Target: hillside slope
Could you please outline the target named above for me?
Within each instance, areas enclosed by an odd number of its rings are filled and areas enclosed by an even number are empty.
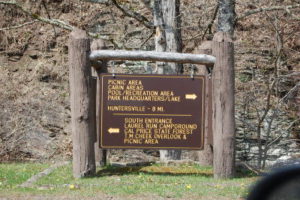
[[[36,21],[14,6],[0,5],[0,114],[0,160],[65,158],[71,156],[70,117],[67,54],[68,50],[67,43],[69,31],[47,24]],[[258,142],[267,147],[266,153],[274,155],[270,161],[289,153],[287,149],[290,147],[298,153],[298,144],[294,142],[300,138],[299,105],[296,101],[298,88],[300,67],[300,8],[293,9],[263,12],[245,17],[237,22],[235,37],[236,61],[236,111],[238,139],[238,153],[240,160],[251,161],[257,158],[257,149]],[[97,4],[75,0],[54,0],[38,1],[17,1],[27,10],[36,15],[52,19],[58,19],[68,24],[112,38],[118,46],[124,49],[133,49],[154,50],[153,32],[132,18],[125,15],[113,5],[103,3]],[[217,2],[205,0],[181,0],[182,22],[182,32],[185,52],[190,52],[204,40],[211,40],[216,29],[214,23],[209,30],[209,25],[212,20]],[[247,0],[237,2],[236,8],[238,16],[242,16],[247,11],[254,11],[260,8],[271,8],[275,6],[299,5],[299,1],[292,0],[280,1],[262,1]],[[126,1],[118,1],[122,6],[146,16],[148,20],[152,20],[151,10],[138,1],[130,0]],[[118,67],[118,71],[132,73],[142,73],[145,69],[138,67],[133,67],[126,64]],[[274,149],[282,149],[280,153],[272,154]],[[109,48],[117,48],[112,44],[108,42]]]

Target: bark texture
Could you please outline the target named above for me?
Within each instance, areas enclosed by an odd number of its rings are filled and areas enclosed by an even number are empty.
[[[93,63],[98,61],[96,60],[135,60],[139,61],[143,60],[148,61],[157,61],[168,62],[187,63],[200,64],[209,65],[213,65],[215,62],[215,57],[209,55],[201,54],[192,54],[184,53],[164,52],[142,51],[135,51],[115,50],[97,50],[91,52],[90,59],[91,59]],[[166,63],[164,66],[167,65]]]
[[[99,78],[101,73],[107,73],[107,62],[102,60],[94,60],[96,61],[92,61],[93,71],[93,75],[96,79],[97,80],[93,82],[93,90],[94,94],[95,94],[93,98],[95,99],[96,103],[95,102],[96,113],[95,120],[96,118],[95,135],[95,141],[94,145],[95,153],[95,160],[97,165],[101,166],[105,166],[107,163],[107,150],[103,149],[100,149],[100,143],[99,145],[100,139],[100,129],[101,131],[100,122],[100,114],[101,112],[100,107],[101,109],[100,102],[100,86],[101,88],[100,82],[100,78]],[[93,40],[93,41],[91,45],[91,51],[107,49],[104,41],[100,39]]]
[[[69,63],[70,85],[71,116],[72,135],[73,147],[73,177],[79,178],[96,174],[95,173],[95,160],[94,143],[95,139],[94,134],[95,128],[94,124],[95,110],[93,97],[92,86],[91,66],[89,61],[90,45],[90,41],[84,31],[76,29],[70,34],[69,49]]]
[[[234,176],[235,142],[235,129],[234,106],[234,46],[229,33],[219,32],[214,36],[213,45],[213,55],[215,55],[217,59],[213,71],[213,110],[213,130],[214,138],[213,136],[214,148],[214,178],[230,178]]]
[[[170,52],[181,52],[182,50],[181,32],[180,28],[181,24],[180,15],[180,0],[154,0],[154,24],[156,28],[155,43],[156,51],[161,52],[165,51]],[[157,62],[157,73],[162,74],[179,74],[182,70],[182,66],[181,64]],[[160,160],[164,162],[168,160],[181,160],[181,150],[160,150]]]
[[[236,15],[235,10],[235,0],[219,0],[218,4],[219,9],[218,22],[218,31],[223,32],[230,33],[228,34],[233,35],[234,32],[235,20]]]
[[[180,0],[154,0],[154,12],[153,10],[154,17],[154,24],[156,28],[155,45],[156,51],[161,52],[182,52],[181,28],[180,7]],[[158,62],[157,67],[158,73],[163,74],[169,74],[180,73],[182,70],[182,64],[170,63],[166,63]]]
[[[212,95],[212,80],[210,76],[209,76],[210,66],[201,65],[197,65],[197,75],[204,75],[209,77],[206,79],[206,93],[205,98],[206,96],[205,114],[205,118],[204,145],[204,149],[200,151],[196,151],[196,158],[200,165],[207,166],[212,166],[213,164],[213,143],[212,122],[212,101],[211,103]],[[204,54],[211,55],[212,53],[212,41],[206,41],[201,44],[199,48],[196,49],[194,53],[199,54]]]
[[[232,41],[235,25],[235,0],[218,0],[219,15],[218,16],[218,33],[214,35],[213,51],[213,55],[216,56],[216,61],[213,72],[213,127],[214,139],[213,137],[214,145],[214,178],[230,178],[234,176],[235,146],[235,128],[234,105],[234,45]]]

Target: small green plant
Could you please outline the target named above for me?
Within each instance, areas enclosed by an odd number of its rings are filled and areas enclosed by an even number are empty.
[[[165,166],[156,164],[149,166],[121,167],[109,166],[97,169],[97,175],[93,177],[78,179],[74,179],[72,175],[72,168],[71,164],[60,167],[55,170],[50,174],[41,178],[30,188],[19,188],[18,185],[24,182],[33,175],[43,170],[49,166],[48,164],[23,163],[19,164],[0,164],[0,180],[2,184],[0,187],[0,199],[4,194],[12,196],[21,194],[38,195],[50,195],[81,198],[82,199],[101,194],[108,195],[112,195],[138,199],[142,196],[170,198],[201,199],[239,199],[246,195],[248,186],[256,179],[250,177],[225,180],[217,180],[213,179],[211,167],[203,167],[196,165]]]
[[[243,83],[245,83],[251,80],[252,78],[253,77],[249,74],[241,73],[239,76],[239,80]]]
[[[48,167],[49,166],[48,164],[28,163],[10,163],[6,164],[0,164],[0,189],[15,188],[20,184],[24,182],[30,178],[30,177]]]

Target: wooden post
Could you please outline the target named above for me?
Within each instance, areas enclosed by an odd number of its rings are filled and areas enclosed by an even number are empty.
[[[213,144],[212,137],[213,139],[212,126],[212,104],[210,100],[212,99],[212,95],[211,88],[212,81],[211,77],[206,79],[206,94],[205,117],[206,115],[205,122],[204,149],[200,151],[196,151],[196,158],[199,162],[200,165],[207,166],[212,166],[213,164]],[[212,41],[204,41],[199,48],[196,49],[194,53],[199,54],[204,54],[211,55],[212,53]],[[213,67],[213,64],[212,66],[204,65],[197,65],[197,74],[200,75],[206,75],[206,77],[209,73],[208,69]]]
[[[95,76],[97,80],[95,83],[95,91],[94,89],[95,94],[96,106],[95,104],[96,112],[96,120],[95,141],[94,145],[95,153],[95,158],[96,164],[99,164],[99,166],[105,166],[107,163],[107,150],[101,149],[100,148],[99,142],[100,130],[101,129],[100,124],[100,91],[100,78],[99,78],[101,73],[107,73],[107,63],[108,62],[99,60],[100,61],[93,61],[92,63],[94,75]],[[95,41],[94,39],[91,45],[91,49],[92,51],[97,50],[106,49],[106,47],[104,41],[100,39],[96,39]]]
[[[98,128],[97,109],[97,81],[98,77],[96,69],[98,68],[98,62],[92,61],[91,62],[91,67],[92,65],[91,72],[92,80],[91,84],[92,102],[94,109],[95,107],[95,112],[93,118],[93,125],[94,131],[93,129],[94,135],[94,143],[95,157],[96,167],[99,162],[100,162],[98,158],[100,156],[99,153],[99,144],[97,149],[98,140],[97,133]],[[91,51],[96,50],[95,45],[95,40],[93,40],[91,44],[90,49]]]
[[[214,178],[230,178],[234,176],[235,145],[235,134],[234,97],[234,46],[229,33],[219,32],[215,34],[213,41],[213,55],[216,56],[216,62],[214,67],[212,76],[213,80],[213,132],[214,136],[213,138],[214,146],[213,144],[214,156]]]
[[[95,114],[95,108],[93,104],[91,86],[92,82],[90,60],[89,62],[90,46],[90,41],[84,31],[76,29],[70,34],[69,45],[69,59],[70,89],[71,111],[72,138],[73,144],[73,177],[78,178],[93,175],[95,174],[95,166],[94,143],[94,133],[93,118]]]

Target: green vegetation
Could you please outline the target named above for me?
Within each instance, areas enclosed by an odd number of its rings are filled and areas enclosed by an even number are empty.
[[[0,191],[4,189],[11,189],[15,188],[20,184],[24,182],[29,179],[29,178],[35,174],[36,174],[50,166],[49,164],[29,163],[20,163],[16,164],[14,163],[11,163],[7,164],[0,164]]]
[[[72,168],[70,164],[56,169],[49,175],[43,177],[33,184],[31,188],[21,188],[17,186],[24,182],[33,175],[47,168],[49,165],[45,164],[27,163],[20,163],[16,164],[0,164],[0,198],[4,195],[12,196],[21,194],[32,195],[49,195],[69,197],[79,197],[83,199],[95,196],[101,194],[129,198],[134,198],[139,199],[142,195],[143,199],[150,199],[156,196],[167,198],[198,199],[239,199],[247,194],[248,188],[257,178],[249,176],[228,180],[214,180],[212,177],[212,169],[208,167],[200,167],[195,165],[167,166],[154,165],[139,167],[120,167],[108,166],[104,168],[99,168],[96,177],[80,179],[74,179],[72,176]]]

